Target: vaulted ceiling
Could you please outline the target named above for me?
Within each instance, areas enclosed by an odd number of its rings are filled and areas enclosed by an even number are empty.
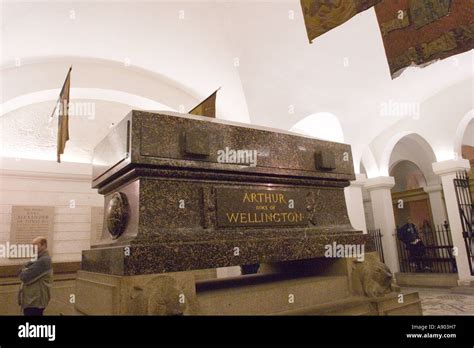
[[[438,93],[474,76],[472,51],[436,63],[422,69],[410,68],[395,80],[391,79],[373,8],[361,13],[343,25],[325,34],[309,45],[298,0],[264,1],[67,1],[1,2],[1,55],[1,156],[54,158],[55,133],[49,117],[69,65],[73,64],[72,98],[78,101],[92,101],[96,103],[94,120],[82,116],[71,123],[71,141],[67,146],[65,160],[84,162],[90,161],[90,152],[102,136],[132,108],[188,110],[219,87],[218,102],[218,117],[288,130],[306,116],[318,113],[331,113],[339,118],[345,141],[357,148],[363,148],[373,139],[405,116],[383,116],[380,111],[380,105],[391,101],[421,102]]]

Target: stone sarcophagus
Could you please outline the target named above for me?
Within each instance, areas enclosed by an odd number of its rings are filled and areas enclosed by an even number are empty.
[[[352,228],[348,218],[343,189],[354,177],[350,146],[263,128],[259,128],[202,117],[164,112],[133,111],[122,120],[94,150],[93,163],[93,187],[105,196],[104,227],[100,241],[89,250],[83,251],[82,266],[83,271],[129,276],[183,271],[241,265],[311,259],[324,257],[328,244],[365,244],[365,252],[373,250],[373,245],[367,236]]]

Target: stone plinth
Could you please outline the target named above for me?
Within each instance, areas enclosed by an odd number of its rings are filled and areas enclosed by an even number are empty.
[[[421,315],[421,307],[417,293],[404,294],[406,300],[400,304],[398,294],[391,291],[391,287],[379,279],[385,275],[376,252],[367,253],[367,257],[362,263],[349,258],[337,259],[322,258],[278,263],[262,267],[258,274],[222,279],[216,279],[213,270],[186,271],[132,276],[119,276],[101,273],[79,271],[76,283],[76,308],[80,313],[90,315],[284,315]],[[391,277],[385,278],[390,283]]]

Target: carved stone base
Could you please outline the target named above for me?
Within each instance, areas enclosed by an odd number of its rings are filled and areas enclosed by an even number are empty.
[[[421,314],[420,302],[417,293],[405,294],[406,300],[403,304],[399,302],[398,293],[390,291],[391,274],[380,262],[376,253],[367,253],[364,262],[356,262],[352,259],[330,259],[322,258],[260,265],[259,273],[237,277],[219,279],[215,278],[215,270],[204,270],[133,276],[121,276],[79,271],[76,286],[76,310],[88,315],[312,315],[360,315]]]
[[[198,314],[198,310],[194,283],[201,279],[211,279],[216,277],[216,270],[200,270],[189,272],[170,273],[136,276],[118,276],[82,271],[78,271],[76,282],[76,310],[87,315],[189,315]]]

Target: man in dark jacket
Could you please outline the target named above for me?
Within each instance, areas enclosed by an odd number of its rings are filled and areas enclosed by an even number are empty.
[[[44,310],[47,306],[51,297],[51,290],[53,281],[52,262],[47,250],[47,240],[43,237],[38,237],[33,240],[32,244],[37,247],[37,259],[26,264],[21,270],[19,274],[19,277],[21,281],[19,297],[19,303],[25,316],[42,316]]]
[[[412,223],[411,218],[407,218],[407,223],[398,229],[398,237],[405,245],[409,255],[409,260],[414,262],[416,267],[416,272],[421,272],[425,271],[423,260],[426,252],[425,246],[418,233],[416,226]]]

